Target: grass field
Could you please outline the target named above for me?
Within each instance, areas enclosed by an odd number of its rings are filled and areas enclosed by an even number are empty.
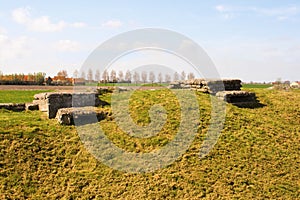
[[[77,198],[86,199],[206,199],[300,199],[300,101],[300,90],[294,90],[285,91],[254,88],[248,90],[256,92],[259,101],[266,106],[254,109],[240,108],[228,104],[225,125],[217,144],[207,157],[199,160],[199,151],[205,134],[209,125],[210,113],[210,99],[208,95],[199,93],[197,97],[200,103],[200,114],[198,133],[188,151],[172,164],[162,169],[149,173],[130,174],[111,169],[96,159],[85,149],[74,127],[59,126],[55,120],[46,119],[45,115],[38,111],[16,112],[0,110],[0,199],[61,199],[73,199]],[[119,147],[133,152],[150,151],[161,147],[171,140],[178,125],[178,106],[174,97],[165,90],[137,91],[134,97],[130,102],[131,116],[136,123],[144,125],[149,123],[148,109],[155,103],[160,103],[168,112],[168,119],[162,132],[153,138],[141,139],[130,137],[119,129],[114,121],[104,121],[100,123],[109,138]],[[32,94],[22,91],[19,96],[30,99]],[[19,99],[11,97],[10,101],[19,101]],[[101,98],[106,99],[110,98],[109,94]]]
[[[36,94],[44,92],[49,92],[52,90],[0,90],[0,103],[21,103],[32,102],[34,94]]]
[[[170,84],[166,83],[160,83],[162,84],[156,83],[144,83],[146,84],[140,83],[135,84],[137,83],[86,83],[86,85],[93,86],[150,86],[154,87],[167,86]]]
[[[251,88],[267,88],[272,87],[272,84],[242,84],[242,88],[246,89]]]
[[[165,87],[169,85],[168,83],[161,83],[163,84],[155,83],[151,84],[151,83],[144,84],[138,83],[139,84],[132,83],[128,84],[128,83],[96,83],[86,83],[86,85],[91,86],[104,86],[102,87],[109,86],[154,86],[152,87],[159,86],[163,86]],[[246,89],[247,88],[267,88],[272,87],[272,84],[242,84],[242,87]]]
[[[156,83],[150,84],[152,83],[142,84],[138,83],[140,84],[130,83],[132,84],[124,83],[108,83],[104,84],[104,83],[99,84],[95,83],[90,83],[92,84],[87,83],[86,85],[95,86],[126,86],[154,86],[152,87],[159,86],[163,86],[165,87],[169,85],[168,83],[161,83],[163,84]],[[245,88],[267,88],[272,87],[272,84],[242,84],[242,87]]]

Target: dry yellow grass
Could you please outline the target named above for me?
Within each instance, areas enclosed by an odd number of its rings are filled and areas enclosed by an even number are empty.
[[[59,126],[55,120],[45,119],[43,114],[38,111],[16,113],[4,110],[0,110],[0,199],[54,199],[59,198],[72,199],[76,198],[87,199],[198,199],[233,199],[237,198],[246,199],[300,199],[300,126],[300,90],[280,91],[261,89],[253,89],[256,93],[264,107],[253,109],[240,108],[227,104],[227,112],[225,125],[217,144],[206,158],[199,160],[199,150],[209,123],[210,115],[209,96],[202,94],[198,94],[201,112],[199,131],[193,143],[186,153],[171,165],[151,173],[128,174],[111,169],[95,159],[84,147],[79,138],[74,127]],[[158,148],[172,138],[172,134],[161,140],[165,136],[157,136],[158,140],[147,140],[134,139],[119,131],[114,122],[104,121],[102,123],[112,140],[121,147],[131,151],[149,151],[153,148]],[[142,91],[138,96],[146,102],[145,95],[150,97],[153,102],[160,91]],[[133,110],[132,117],[141,123],[145,123],[149,120],[147,115],[136,115]],[[137,106],[138,102],[132,101],[132,107]],[[170,129],[175,124],[171,124],[165,128]],[[148,109],[145,105],[145,114]],[[176,112],[172,108],[170,112]],[[119,137],[114,137],[117,133]]]

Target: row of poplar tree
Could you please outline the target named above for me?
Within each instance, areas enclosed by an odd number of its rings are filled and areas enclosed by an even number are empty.
[[[123,70],[118,71],[112,70],[111,71],[105,70],[101,73],[100,70],[96,70],[95,73],[90,69],[89,68],[88,72],[75,70],[73,74],[73,78],[81,78],[87,80],[91,82],[95,81],[97,82],[101,81],[102,82],[143,82],[143,83],[150,82],[152,83],[157,82],[161,83],[166,82],[177,81],[179,80],[194,79],[195,77],[194,73],[191,72],[187,73],[184,71],[180,72],[182,73],[174,72],[171,76],[168,72],[164,74],[160,72],[159,73],[155,73],[152,71],[140,71],[142,72],[135,71],[131,71],[127,70],[126,72],[121,71]]]

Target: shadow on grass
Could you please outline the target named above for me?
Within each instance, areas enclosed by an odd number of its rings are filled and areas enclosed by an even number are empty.
[[[264,104],[263,104],[259,102],[255,102],[257,103],[230,103],[233,104],[235,106],[239,108],[249,108],[251,109],[262,108],[268,105]]]

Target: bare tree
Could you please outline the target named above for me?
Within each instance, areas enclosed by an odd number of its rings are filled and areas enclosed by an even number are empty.
[[[73,72],[73,77],[76,78],[78,78],[79,73],[77,69]]]
[[[194,73],[190,72],[188,75],[188,80],[191,80],[195,78],[195,77]]]
[[[178,72],[175,72],[174,74],[173,81],[178,81],[179,80],[179,76]]]
[[[151,82],[153,86],[153,82],[155,81],[155,75],[153,71],[150,71],[149,75],[149,79]]]
[[[99,82],[98,81],[100,80],[100,70],[98,68],[95,73],[95,81]]]
[[[58,72],[57,75],[58,76],[62,76],[67,77],[68,75],[66,70],[62,70]]]
[[[183,70],[181,73],[181,80],[185,80],[186,78],[186,74]]]
[[[89,69],[88,71],[87,78],[89,82],[92,82],[93,80],[93,73],[92,69]]]
[[[131,81],[131,72],[128,70],[127,70],[125,75],[125,79],[129,84]]]
[[[158,80],[160,84],[161,84],[163,80],[162,74],[161,71],[158,75]]]
[[[140,76],[138,72],[136,70],[133,75],[133,79],[136,84],[140,81]]]
[[[81,78],[85,80],[86,76],[85,72],[83,71],[81,71],[80,79]]]
[[[114,70],[112,70],[110,74],[110,80],[115,83],[116,81],[117,83],[117,80],[116,71]]]
[[[102,78],[102,79],[106,84],[108,81],[108,73],[106,69],[103,71]]]
[[[141,76],[141,80],[142,78],[143,83],[146,83],[147,79],[147,72],[146,71],[142,71]]]
[[[165,74],[165,82],[169,83],[171,80],[171,76],[169,74]]]
[[[124,75],[122,70],[121,69],[118,73],[118,76],[119,82],[122,82],[124,78]]]

